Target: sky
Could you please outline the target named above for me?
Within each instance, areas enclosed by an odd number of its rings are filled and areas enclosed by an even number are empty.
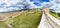
[[[43,8],[48,7],[46,8],[52,9],[56,11],[60,12],[60,0],[29,0],[29,4],[30,2],[31,6],[34,6],[30,8]]]
[[[16,10],[23,9],[24,5],[23,7],[23,2],[25,1],[19,0],[0,0],[0,12],[5,12],[12,11]]]
[[[41,6],[41,3],[45,2],[49,2],[49,0],[30,0],[30,2],[35,2],[32,4],[38,5],[36,6]]]
[[[49,9],[53,9],[57,11],[60,11],[60,0],[0,0],[0,12],[7,11],[19,10],[23,9],[27,8],[26,9],[39,8],[43,8],[48,7]]]

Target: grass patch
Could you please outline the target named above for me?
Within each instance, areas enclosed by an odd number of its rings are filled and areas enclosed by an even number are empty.
[[[12,24],[13,28],[37,28],[37,27],[39,24],[41,19],[42,13],[37,11],[31,11],[32,12],[34,13],[29,13],[30,11],[27,11],[23,13],[13,19],[14,21]]]
[[[0,28],[8,28],[8,27],[4,22],[0,22]]]
[[[24,12],[23,12],[18,16],[12,19],[1,22],[0,20],[0,28],[9,28],[7,24],[13,25],[11,26],[14,28],[37,28],[39,24],[41,19],[42,13],[41,11],[37,10],[33,9],[35,10],[27,10]],[[13,24],[12,22],[13,20]]]
[[[56,18],[58,18],[60,21],[60,15],[59,17],[60,13],[55,14],[57,13],[55,12],[50,11],[49,13]]]

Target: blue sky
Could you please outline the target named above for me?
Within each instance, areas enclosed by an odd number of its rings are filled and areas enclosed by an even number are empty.
[[[47,8],[55,10],[56,12],[60,12],[60,0],[28,0],[29,5],[30,3],[30,8],[42,8],[47,7]]]
[[[34,1],[45,2],[49,2],[49,0],[30,0],[31,2]]]
[[[35,2],[32,4],[38,5],[36,6],[41,6],[41,3],[45,2],[49,2],[49,0],[30,0],[30,2]],[[36,1],[37,1],[37,2],[36,3]]]
[[[48,7],[50,9],[55,9],[60,10],[60,0],[0,0],[0,12],[5,11],[9,11],[10,9],[10,11],[14,9],[15,10],[24,9],[25,4],[26,5],[30,5],[29,6],[25,6],[30,9],[35,8],[41,8]],[[56,9],[56,7],[57,7],[57,8]]]
[[[29,0],[32,1],[36,1],[45,2],[49,2],[49,0]]]

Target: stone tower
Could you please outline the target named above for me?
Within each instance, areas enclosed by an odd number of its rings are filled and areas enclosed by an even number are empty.
[[[47,13],[49,13],[49,8],[44,8],[43,11]]]

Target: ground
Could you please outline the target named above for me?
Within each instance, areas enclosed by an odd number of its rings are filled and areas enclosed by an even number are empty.
[[[21,14],[15,17],[14,18],[10,17],[8,18],[13,18],[8,20],[1,22],[0,21],[1,25],[0,23],[0,28],[3,28],[1,27],[5,28],[6,27],[7,28],[10,26],[6,24],[10,24],[12,27],[13,28],[37,28],[37,27],[39,24],[41,19],[42,13],[41,11],[37,10],[27,10],[21,13],[18,14]],[[7,26],[8,26],[8,27],[7,27]]]
[[[56,18],[58,18],[60,21],[60,15],[59,17],[60,13],[55,14],[57,13],[55,12],[50,11],[49,13]]]

